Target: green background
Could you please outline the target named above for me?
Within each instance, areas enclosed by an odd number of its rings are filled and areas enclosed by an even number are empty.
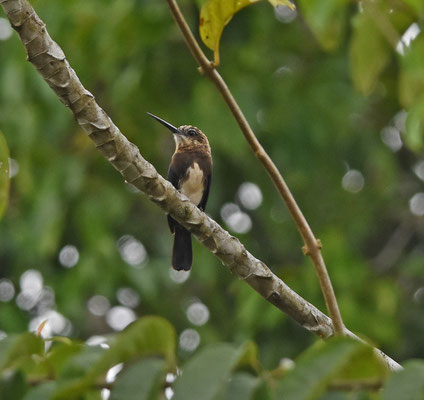
[[[424,187],[415,171],[421,159],[420,91],[422,34],[412,43],[413,55],[399,56],[370,21],[365,20],[354,3],[325,1],[319,6],[305,0],[299,4],[299,15],[289,24],[276,19],[273,8],[264,2],[247,8],[235,16],[223,33],[220,70],[259,139],[281,171],[315,233],[323,242],[323,252],[346,326],[369,339],[396,360],[424,357],[424,308],[423,219],[411,213],[409,200]],[[106,162],[28,61],[16,33],[9,38],[0,42],[0,127],[7,141],[11,156],[19,166],[19,172],[12,178],[9,205],[0,223],[0,279],[15,287],[15,297],[0,303],[0,330],[7,334],[27,330],[31,321],[53,308],[68,321],[62,331],[54,332],[84,339],[113,332],[105,316],[96,316],[88,310],[88,301],[95,295],[105,296],[112,307],[120,305],[117,295],[119,288],[133,288],[135,316],[160,315],[171,321],[179,334],[188,328],[198,331],[201,346],[220,341],[241,343],[250,338],[258,344],[260,359],[266,368],[274,368],[282,357],[294,358],[316,339],[227,271],[214,256],[196,242],[194,246],[194,267],[187,281],[178,284],[169,276],[172,239],[162,211],[123,182],[121,176]],[[241,239],[248,249],[302,296],[325,312],[325,307],[312,264],[301,254],[302,243],[294,223],[265,172],[249,148],[226,106],[211,83],[199,74],[164,1],[37,0],[32,2],[54,40],[62,47],[76,73],[120,129],[165,177],[174,146],[171,134],[144,113],[149,110],[175,125],[192,124],[202,129],[209,137],[214,159],[214,174],[207,213]],[[423,10],[411,0],[392,12],[384,6],[380,11],[400,37],[413,21],[422,21]],[[42,274],[44,290],[32,308],[22,310],[17,304],[23,272],[34,269]],[[144,246],[148,256],[142,266],[132,267],[122,259],[117,240],[129,234]],[[226,203],[236,203],[250,218],[253,226],[247,233],[236,233],[220,213]],[[245,181],[257,184],[264,198],[258,209],[246,210],[237,193]],[[199,327],[187,318],[188,306],[201,302],[209,309],[209,320]],[[395,152],[382,142],[382,131],[389,126],[399,133],[406,145]],[[80,258],[74,268],[63,268],[58,255],[65,245],[76,246]],[[343,188],[342,181],[349,170],[359,171],[365,182],[357,194]],[[199,5],[187,0],[180,2],[191,27],[197,32]],[[182,346],[179,356],[182,360],[192,353]],[[404,125],[405,108],[409,112],[406,131]]]

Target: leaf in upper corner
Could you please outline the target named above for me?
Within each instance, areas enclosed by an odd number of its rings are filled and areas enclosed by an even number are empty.
[[[374,89],[378,76],[387,64],[390,58],[391,51],[386,39],[382,36],[381,32],[376,25],[374,19],[369,14],[365,13],[358,13],[353,19],[353,35],[350,46],[350,59],[352,79],[357,90],[364,94],[368,94]]]
[[[214,51],[214,62],[217,67],[219,64],[219,45],[221,36],[224,28],[230,21],[234,15],[246,6],[259,2],[260,0],[207,0],[203,5],[200,12],[200,24],[199,29],[201,38],[204,44],[212,50]],[[286,6],[294,10],[294,5],[288,0],[268,0],[274,7],[281,6]]]
[[[299,7],[308,25],[322,47],[328,51],[335,50],[338,46],[343,35],[346,22],[346,15],[347,9],[350,5],[349,0],[298,0]]]
[[[8,148],[7,143],[4,136],[0,130],[0,220],[6,208],[8,200],[10,180],[9,173],[9,152]]]

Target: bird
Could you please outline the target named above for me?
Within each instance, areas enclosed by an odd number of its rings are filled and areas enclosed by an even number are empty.
[[[176,127],[155,115],[148,112],[147,114],[152,117],[170,130],[173,134],[176,145],[175,151],[171,159],[168,172],[168,179],[173,185],[178,190],[200,209],[204,211],[208,200],[212,176],[212,167],[213,165],[210,146],[206,135],[197,127],[190,125],[184,125]],[[171,231],[174,235],[174,239],[171,264],[174,269],[178,271],[190,271],[193,262],[191,233],[168,214],[168,223]]]

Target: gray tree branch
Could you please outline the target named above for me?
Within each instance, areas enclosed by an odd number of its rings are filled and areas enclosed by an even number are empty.
[[[248,252],[238,239],[232,236],[175,189],[169,182],[159,175],[153,166],[142,157],[137,147],[123,135],[97,103],[91,93],[83,87],[75,72],[68,63],[62,50],[50,37],[44,24],[27,0],[0,0],[0,4],[20,37],[28,56],[28,60],[32,63],[65,106],[69,107],[78,123],[85,131],[105,158],[122,174],[126,181],[134,185],[154,202],[192,232],[195,237],[207,248],[218,257],[230,271],[248,284],[268,301],[287,314],[302,326],[322,338],[328,338],[334,334],[332,320],[292,290],[263,263]],[[376,348],[377,353],[391,370],[402,368],[399,364]],[[361,340],[346,329],[344,334]]]

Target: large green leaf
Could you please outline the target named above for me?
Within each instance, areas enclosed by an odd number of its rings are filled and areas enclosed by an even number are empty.
[[[208,346],[201,350],[184,365],[181,375],[177,378],[175,386],[175,394],[172,400],[207,400],[212,399],[222,391],[227,383],[233,369],[237,367],[241,360],[247,360],[246,353],[251,351],[250,347],[245,345],[238,347],[228,344],[221,343]]]
[[[390,57],[391,51],[390,47],[386,40],[382,35],[375,22],[374,18],[366,12],[356,14],[353,20],[353,34],[350,46],[350,58],[352,78],[355,86],[359,91],[365,94],[369,94],[374,88],[379,75],[388,62]]]
[[[310,348],[300,356],[294,369],[288,372],[283,378],[276,391],[275,399],[283,398],[289,400],[304,400],[317,399],[324,391],[328,383],[334,379],[358,379],[364,377],[364,373],[360,368],[366,368],[366,375],[372,378],[381,378],[386,373],[386,369],[377,360],[370,347],[366,345],[348,338],[336,338],[323,342],[319,342]],[[369,362],[373,366],[366,366]]]
[[[215,400],[249,400],[254,398],[255,392],[258,387],[261,383],[260,378],[256,377],[244,372],[240,372],[232,375],[230,379],[225,386],[222,393],[217,396]]]
[[[306,21],[322,47],[327,51],[335,50],[340,42],[344,29],[346,21],[346,11],[350,1],[344,0],[298,0],[299,7],[303,14]]]
[[[9,175],[9,152],[5,137],[0,130],[0,220],[5,210],[7,205],[9,190],[9,184],[10,180]]]
[[[219,65],[219,43],[224,28],[230,21],[235,14],[245,7],[262,0],[207,0],[202,6],[200,14],[200,24],[199,29],[201,38],[204,44],[214,51],[215,65]],[[292,9],[295,7],[289,0],[268,0],[274,7],[281,6],[286,6]]]
[[[405,363],[403,370],[392,374],[384,388],[382,396],[382,400],[420,400],[424,399],[424,361],[415,360]]]
[[[23,400],[49,400],[53,394],[57,386],[57,382],[46,382],[34,388],[27,393]]]
[[[404,55],[400,57],[401,70],[400,73],[399,90],[400,100],[404,107],[408,108],[414,105],[422,96],[424,92],[424,65],[423,61],[424,47],[424,35],[419,35],[416,39],[411,42],[410,47],[405,49]]]
[[[165,360],[158,358],[145,358],[131,365],[119,374],[111,392],[110,400],[119,400],[123,399],[128,400],[155,400],[160,398],[159,393],[162,390],[161,383],[165,370]]]
[[[0,341],[0,371],[4,369],[13,370],[20,367],[24,363],[36,355],[41,356],[44,352],[44,342],[42,338],[27,331],[25,334],[10,336]]]
[[[174,328],[169,322],[162,318],[153,316],[148,316],[140,319],[132,324],[123,332],[116,336],[109,349],[103,352],[99,355],[93,354],[94,358],[90,358],[90,351],[85,351],[70,360],[70,365],[64,367],[63,375],[67,378],[75,378],[70,382],[65,382],[57,391],[54,398],[66,400],[77,398],[87,391],[90,387],[103,378],[110,368],[120,363],[130,362],[143,357],[159,356],[164,358],[168,368],[175,368],[175,355],[176,337]],[[83,357],[86,352],[88,359]]]
[[[105,372],[114,365],[141,357],[158,356],[165,358],[169,367],[175,366],[176,335],[174,327],[166,320],[160,317],[148,316],[140,319],[132,324],[123,332],[116,337],[115,341],[111,344],[110,348],[98,362],[93,365],[89,373],[91,376],[97,376]]]

